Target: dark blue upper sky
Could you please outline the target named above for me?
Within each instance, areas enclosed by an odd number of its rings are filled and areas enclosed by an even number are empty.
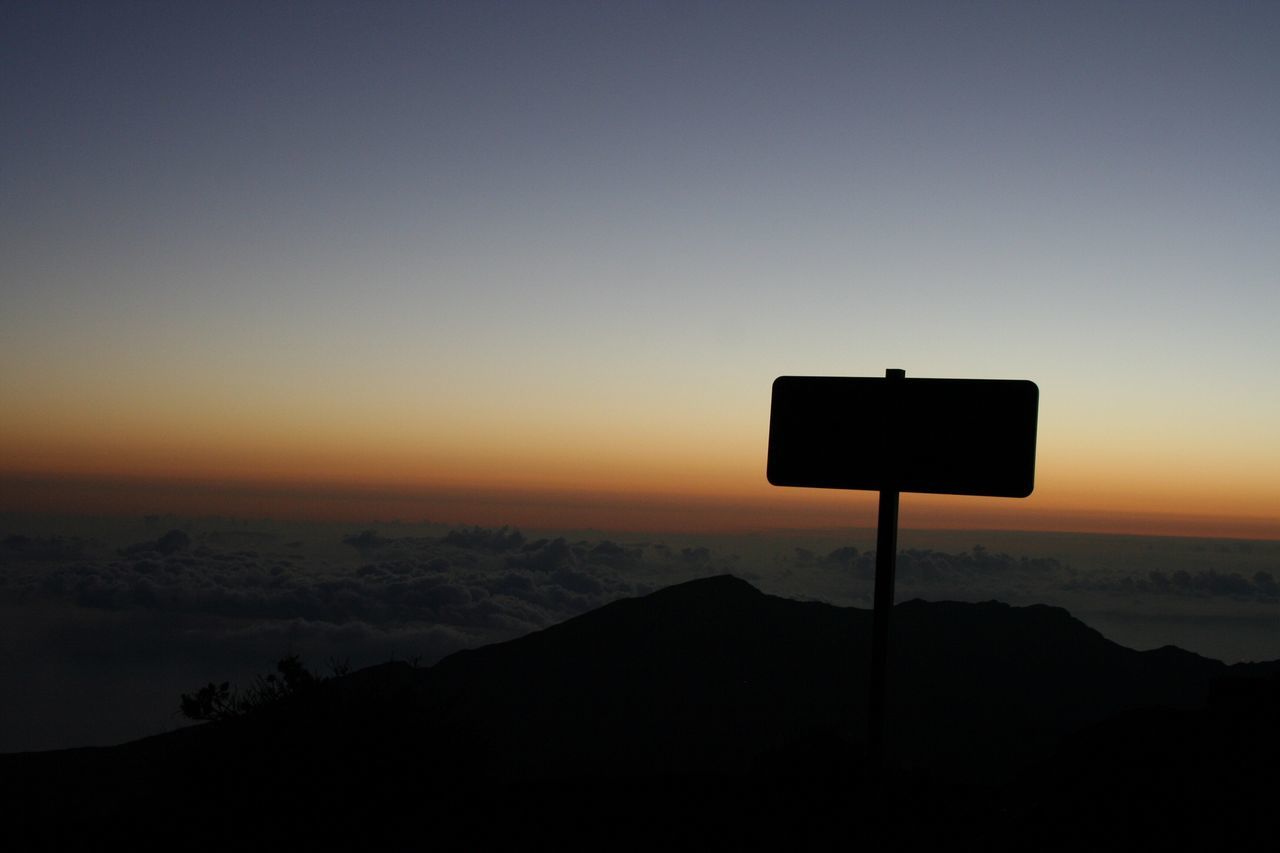
[[[403,431],[461,458],[502,437],[495,424],[517,409],[532,428],[522,459],[602,433],[661,437],[640,468],[672,455],[758,476],[761,396],[777,373],[873,373],[898,365],[915,375],[1027,376],[1043,385],[1048,473],[1082,495],[1081,459],[1106,457],[1146,494],[1170,486],[1182,459],[1203,459],[1199,493],[1250,495],[1258,515],[1280,510],[1276,397],[1280,192],[1280,7],[1273,3],[8,3],[0,14],[0,290],[0,400],[15,418],[3,440],[39,468],[35,432],[63,435],[62,456],[75,458],[75,425],[104,417],[121,436],[157,423],[156,400],[237,433],[255,416],[281,433],[324,422],[348,443],[362,422],[383,424],[367,440],[395,447]]]

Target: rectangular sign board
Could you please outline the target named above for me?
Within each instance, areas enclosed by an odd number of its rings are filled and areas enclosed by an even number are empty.
[[[1033,491],[1039,390],[1033,382],[1021,380],[829,377],[782,377],[773,383],[766,478],[774,485],[826,488],[1013,497],[1026,497]]]

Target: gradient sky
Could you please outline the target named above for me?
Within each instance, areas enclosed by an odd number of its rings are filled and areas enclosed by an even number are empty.
[[[1033,379],[1041,388],[1038,488],[1030,500],[907,497],[903,525],[1181,532],[1280,538],[1280,97],[1280,5],[1273,3],[39,3],[6,3],[0,37],[0,510],[159,510],[399,517],[630,528],[765,527],[871,523],[874,496],[770,488],[763,479],[770,383],[780,374],[939,376]]]

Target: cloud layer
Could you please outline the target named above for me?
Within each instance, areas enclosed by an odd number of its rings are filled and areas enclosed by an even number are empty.
[[[366,529],[156,520],[122,538],[0,530],[0,603],[11,624],[24,626],[3,656],[11,670],[34,677],[57,670],[60,679],[97,678],[128,671],[176,694],[211,679],[245,679],[292,652],[319,669],[330,658],[361,666],[395,657],[429,664],[456,650],[515,637],[562,621],[622,597],[635,596],[694,577],[731,572],[774,594],[869,607],[875,568],[875,551],[836,539],[686,537],[660,541],[562,535],[530,536],[511,528],[411,528],[391,523]],[[958,549],[906,547],[898,557],[897,597],[1058,604],[1087,619],[1090,612],[1177,613],[1185,620],[1200,612],[1274,621],[1279,591],[1269,543],[1259,550],[1182,548],[1176,555],[1076,561],[1042,554],[1015,555],[977,544]],[[19,696],[6,713],[35,719],[43,713],[36,698]],[[18,719],[3,727],[15,733],[0,749],[24,748]],[[155,730],[155,713],[145,725],[134,736]]]

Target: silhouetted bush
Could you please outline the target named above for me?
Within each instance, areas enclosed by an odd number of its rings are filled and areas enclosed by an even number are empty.
[[[189,719],[198,720],[219,720],[236,716],[240,713],[239,698],[231,693],[229,682],[224,682],[219,685],[212,682],[192,694],[182,694],[180,704],[182,714]]]
[[[210,721],[234,718],[312,690],[327,678],[315,675],[306,668],[297,655],[290,655],[278,661],[275,673],[256,677],[253,685],[243,692],[231,688],[230,682],[210,683],[191,694],[182,694],[180,702],[182,715],[193,720]],[[334,677],[345,675],[349,668],[346,663],[330,662]]]

